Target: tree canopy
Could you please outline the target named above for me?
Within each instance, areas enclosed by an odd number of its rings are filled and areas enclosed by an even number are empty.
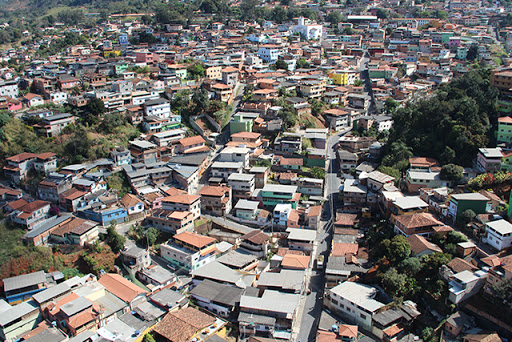
[[[464,77],[455,79],[447,84],[443,84],[433,97],[409,103],[404,107],[398,108],[393,115],[394,124],[390,132],[385,153],[387,159],[391,159],[385,164],[389,166],[398,160],[402,160],[407,149],[415,155],[433,157],[439,159],[442,163],[446,162],[447,148],[453,151],[453,156],[462,166],[470,166],[479,148],[486,146],[493,139],[491,127],[497,124],[497,115],[496,99],[498,95],[498,91],[490,86],[490,71],[482,68],[471,69]],[[393,149],[400,146],[398,150],[401,156],[394,155]]]

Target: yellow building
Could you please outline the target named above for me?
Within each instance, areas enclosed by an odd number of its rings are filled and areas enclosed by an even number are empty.
[[[355,80],[359,79],[358,75],[360,74],[355,70],[337,70],[328,75],[331,80],[332,78],[332,82],[337,85],[349,85],[354,84]]]
[[[221,66],[211,66],[207,68],[206,67],[205,73],[206,71],[206,76],[208,79],[221,80],[222,78],[222,71],[223,67]]]

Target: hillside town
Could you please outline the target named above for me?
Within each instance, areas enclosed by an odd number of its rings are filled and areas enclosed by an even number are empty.
[[[204,1],[186,21],[164,18],[168,12],[115,14],[81,13],[98,24],[71,23],[61,14],[34,32],[21,31],[21,44],[4,45],[0,53],[0,281],[0,341],[55,342],[247,341],[390,342],[500,342],[512,339],[512,47],[512,19],[509,2],[472,0],[420,1],[243,1],[222,2],[231,14],[222,18],[213,12],[214,1]],[[160,7],[188,14],[188,5],[171,1]],[[0,24],[5,33],[13,23]]]

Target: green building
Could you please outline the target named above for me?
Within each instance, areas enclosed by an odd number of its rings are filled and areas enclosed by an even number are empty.
[[[506,114],[512,113],[512,99],[508,98],[506,99],[498,99],[497,102],[498,107],[498,111],[502,113],[508,113]]]
[[[129,63],[125,62],[117,62],[114,66],[115,70],[115,74],[118,75],[122,74],[123,72],[128,71],[129,67]]]
[[[297,191],[297,186],[285,185],[270,184],[266,184],[261,191],[261,194],[263,205],[267,207],[273,207],[278,204],[291,204],[293,209],[296,209],[299,198],[300,200],[300,195]]]
[[[466,60],[467,56],[468,49],[465,47],[458,47],[457,50],[456,54],[456,58],[460,60]]]
[[[315,167],[325,168],[326,164],[326,151],[323,149],[319,149],[311,148],[307,150],[305,161],[306,166],[311,167]]]
[[[500,117],[498,120],[498,127],[497,134],[496,138],[498,143],[511,143],[512,141],[512,118],[507,116],[508,117]]]
[[[253,125],[254,119],[259,115],[256,113],[241,113],[239,112],[233,116],[229,124],[230,134],[242,132],[252,132]]]
[[[487,208],[487,204],[489,201],[489,199],[483,195],[479,193],[464,193],[462,194],[455,194],[451,196],[448,208],[448,217],[449,217],[456,222],[458,222],[465,211],[469,209],[473,210],[477,215],[486,213]]]

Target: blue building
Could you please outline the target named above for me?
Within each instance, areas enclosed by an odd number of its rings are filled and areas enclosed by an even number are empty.
[[[97,222],[101,225],[106,226],[110,225],[113,221],[117,224],[125,221],[128,214],[126,209],[122,207],[116,205],[102,208],[101,203],[95,203],[89,208],[79,211],[80,214],[86,219]]]
[[[8,303],[13,304],[18,304],[31,299],[33,295],[47,288],[47,274],[43,271],[39,271],[28,274],[21,275],[9,278],[3,279],[5,295]]]

